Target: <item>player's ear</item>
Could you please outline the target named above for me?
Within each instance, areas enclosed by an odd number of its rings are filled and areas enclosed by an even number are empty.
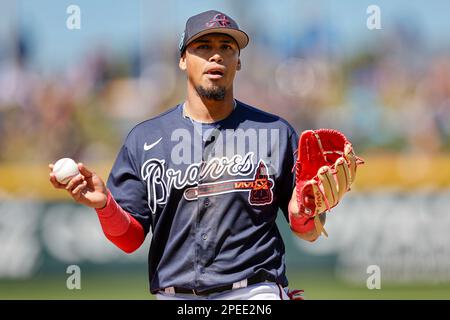
[[[241,70],[241,66],[242,68],[241,63],[241,61],[239,57],[236,70],[239,70],[237,71]]]
[[[179,67],[182,71],[186,71],[186,53],[182,53],[184,54],[180,57],[179,63]]]

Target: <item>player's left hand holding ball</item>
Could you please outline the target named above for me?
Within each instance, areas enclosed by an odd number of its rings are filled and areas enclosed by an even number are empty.
[[[67,190],[73,199],[79,203],[94,208],[103,208],[106,204],[108,195],[106,186],[102,179],[96,174],[90,170],[82,163],[75,163],[72,159],[64,158],[58,161],[54,164],[49,164],[50,174],[49,173],[50,178],[49,179],[54,188]]]

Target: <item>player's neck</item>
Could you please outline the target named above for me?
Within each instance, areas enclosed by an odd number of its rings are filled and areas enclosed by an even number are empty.
[[[210,99],[202,98],[198,94],[195,90],[188,90],[187,98],[184,106],[185,112],[189,117],[198,122],[206,123],[210,123],[219,121],[225,119],[234,109],[234,101],[233,92],[232,88],[226,92],[224,100],[218,101]]]

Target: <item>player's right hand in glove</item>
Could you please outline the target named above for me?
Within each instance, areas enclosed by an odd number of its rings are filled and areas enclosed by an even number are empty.
[[[73,199],[77,202],[92,208],[100,209],[106,206],[108,196],[108,192],[105,184],[101,178],[98,175],[86,168],[84,164],[78,163],[79,174],[74,177],[66,184],[62,184],[57,181],[55,175],[52,173],[53,169],[53,164],[49,164],[50,174],[50,178],[49,179],[54,188],[67,190]]]
[[[327,236],[320,219],[322,214],[337,205],[351,186],[355,179],[357,166],[365,162],[355,155],[352,145],[341,132],[329,129],[303,131],[299,140],[298,155],[295,166],[296,180],[296,187],[291,201],[289,214],[291,229],[297,233],[303,233],[314,226],[320,236],[322,232]],[[291,202],[296,201],[296,205]]]

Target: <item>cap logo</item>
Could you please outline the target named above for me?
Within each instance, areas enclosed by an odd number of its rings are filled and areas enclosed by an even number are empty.
[[[230,21],[229,21],[228,17],[223,14],[216,14],[210,21],[206,23],[206,27],[210,28],[215,27],[230,27],[231,25]]]

